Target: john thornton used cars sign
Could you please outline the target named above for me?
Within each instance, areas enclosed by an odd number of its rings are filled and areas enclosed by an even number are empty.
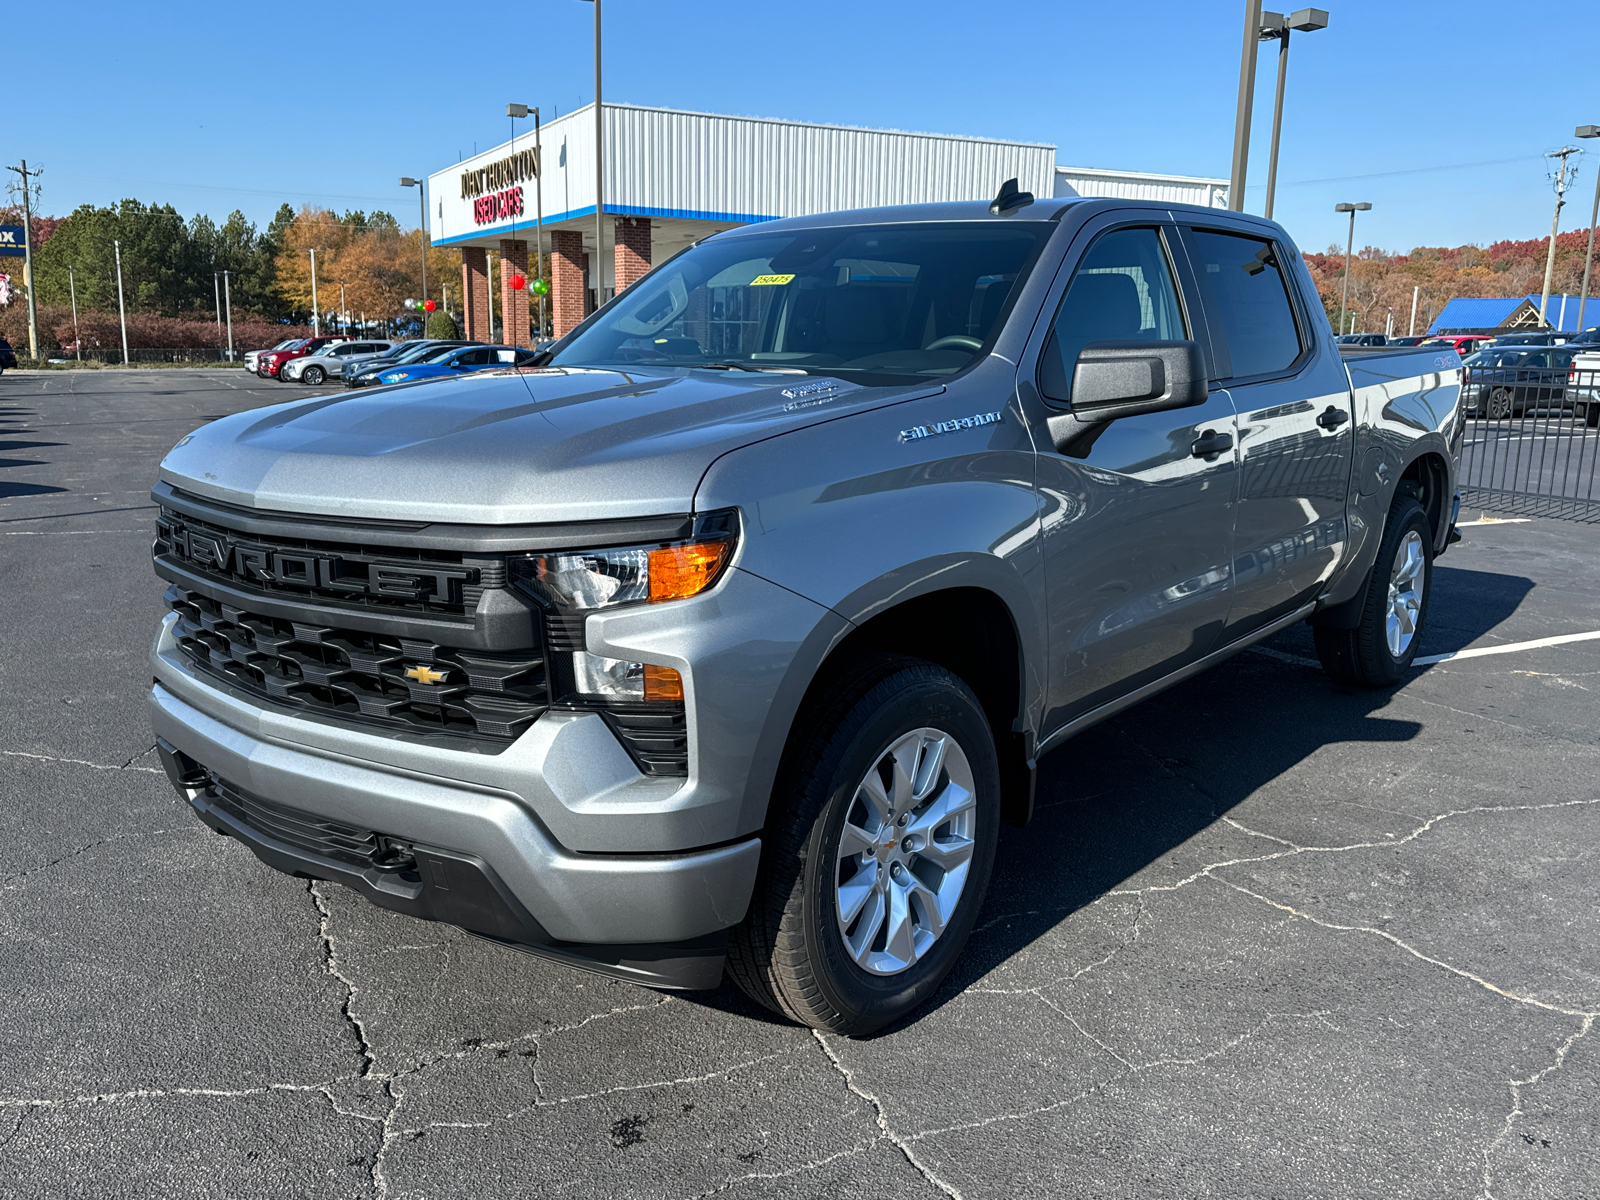
[[[0,256],[21,256],[25,255],[24,238],[24,227],[20,225],[0,225]]]

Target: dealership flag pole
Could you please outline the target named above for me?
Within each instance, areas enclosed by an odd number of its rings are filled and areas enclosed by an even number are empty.
[[[231,324],[231,294],[229,288],[230,278],[230,272],[226,270],[223,272],[224,294],[224,301],[226,310],[227,330],[227,339],[228,361],[233,362],[233,344]]]
[[[536,172],[536,235],[537,245],[536,278],[542,281],[546,279],[542,225],[542,142],[540,132],[540,115],[538,107],[532,109],[535,122],[536,144],[535,152]],[[538,299],[539,336],[536,342],[545,336],[545,293],[540,291]]]
[[[124,357],[124,366],[129,365],[129,355],[127,339],[122,273],[120,261],[120,241],[114,239],[114,247],[117,281],[117,285],[122,342]]]

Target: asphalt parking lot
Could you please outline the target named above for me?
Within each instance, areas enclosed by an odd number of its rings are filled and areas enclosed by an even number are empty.
[[[921,1018],[867,1041],[822,1036],[773,1020],[733,990],[673,998],[576,972],[371,907],[348,891],[280,876],[191,817],[158,768],[145,715],[146,649],[163,607],[148,561],[155,463],[178,437],[208,418],[306,393],[230,370],[5,374],[0,394],[0,1196],[763,1197],[1592,1197],[1600,1195],[1600,851],[1600,640],[1464,658],[1420,668],[1393,694],[1336,689],[1312,663],[1303,626],[1081,736],[1043,762],[1037,820],[1004,836],[992,894],[964,960]],[[1532,520],[1474,525],[1439,564],[1423,656],[1600,630],[1600,527]]]

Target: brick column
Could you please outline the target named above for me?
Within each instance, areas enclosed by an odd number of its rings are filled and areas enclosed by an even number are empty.
[[[651,265],[651,223],[648,218],[618,217],[615,221],[614,254],[614,271],[615,289],[619,293],[647,273]]]
[[[525,240],[501,239],[500,248],[502,258],[501,289],[502,337],[507,344],[518,346],[529,344],[530,328],[527,285],[521,290],[511,289],[509,281],[512,275],[521,274],[526,280],[528,272],[528,244]]]
[[[574,230],[553,230],[550,234],[550,273],[553,334],[559,339],[581,322],[586,312],[583,264],[584,255],[581,232]]]
[[[491,340],[492,314],[486,252],[482,247],[464,247],[461,252],[462,258],[463,335],[467,340],[486,341]]]

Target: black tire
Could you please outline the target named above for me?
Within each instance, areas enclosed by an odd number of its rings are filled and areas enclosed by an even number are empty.
[[[1353,629],[1313,626],[1315,646],[1324,671],[1337,683],[1368,688],[1392,687],[1401,681],[1415,656],[1425,628],[1431,596],[1433,561],[1433,533],[1426,512],[1413,494],[1401,494],[1392,504],[1377,557],[1368,579],[1359,624]],[[1387,634],[1390,580],[1401,548],[1410,533],[1418,534],[1422,545],[1421,598],[1411,638],[1397,656],[1391,649]]]
[[[1587,407],[1585,412],[1584,421],[1587,428],[1600,428],[1600,402],[1590,402]]]
[[[959,956],[975,922],[992,869],[1000,815],[999,767],[993,737],[979,701],[959,678],[935,664],[904,656],[876,655],[831,682],[822,697],[797,719],[774,791],[760,874],[746,919],[731,932],[727,962],[728,975],[756,1001],[812,1028],[853,1036],[866,1035],[908,1014],[931,996]],[[856,962],[847,948],[836,905],[841,831],[867,773],[900,738],[927,726],[954,738],[971,770],[975,799],[970,865],[954,909],[936,939],[909,967],[894,974],[874,974]]]
[[[301,376],[302,382],[309,386],[318,386],[324,381],[325,373],[321,367],[312,366],[305,369]]]

